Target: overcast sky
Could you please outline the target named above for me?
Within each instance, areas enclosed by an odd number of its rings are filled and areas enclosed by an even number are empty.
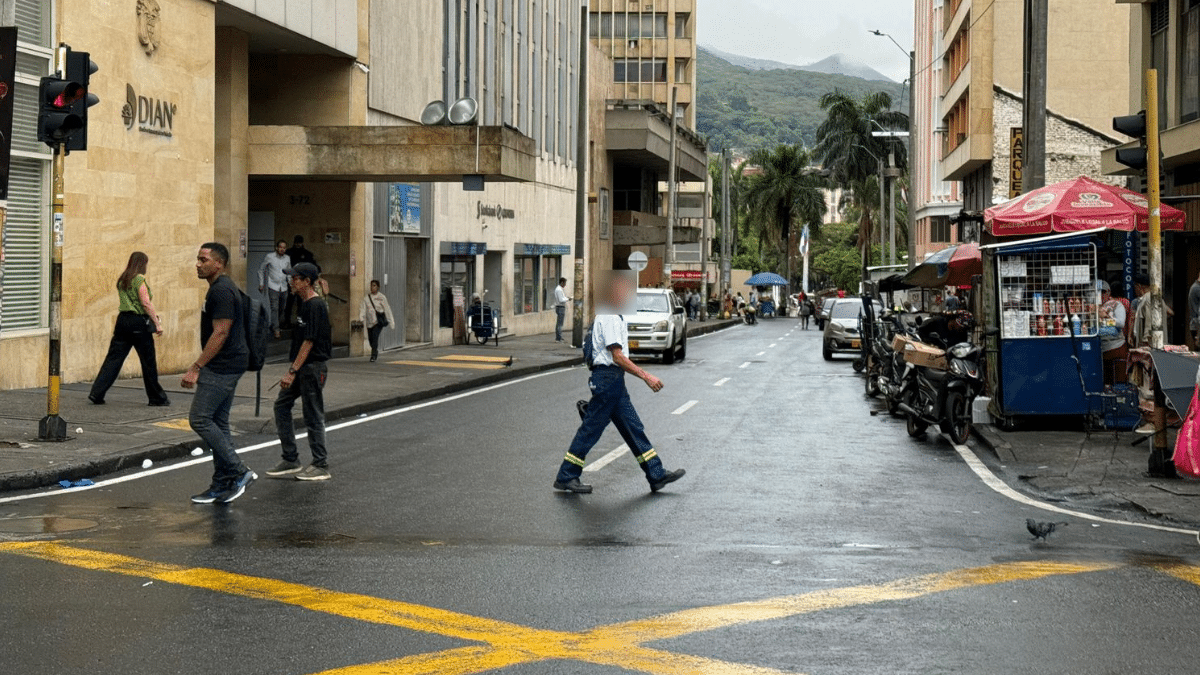
[[[912,48],[914,12],[912,3],[905,0],[698,0],[698,44],[736,54],[800,65],[809,64],[836,53],[843,53],[898,81],[907,79],[909,71],[909,60],[890,40],[867,33],[872,28],[891,34],[907,50]]]

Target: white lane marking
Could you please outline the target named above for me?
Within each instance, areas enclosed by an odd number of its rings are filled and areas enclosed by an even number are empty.
[[[771,343],[768,348],[775,348],[777,345],[777,343]]]
[[[756,356],[760,357],[765,355],[766,352],[765,351],[761,351],[757,353]]]
[[[1009,486],[986,466],[969,447],[953,443],[947,438],[956,451],[972,471],[981,479],[983,483],[996,492],[1016,502],[1047,511],[1071,516],[1082,519],[1109,524],[1139,527],[1162,531],[1195,536],[1200,540],[1200,534],[1195,530],[1145,523],[1139,523],[1115,520],[1072,510],[1041,502],[1022,494]]]
[[[671,413],[674,415],[681,415],[685,413],[700,402],[697,400],[690,400]]]
[[[739,369],[744,369],[750,366],[751,362],[748,361],[739,366]]]
[[[612,462],[618,457],[630,450],[626,444],[622,445],[611,451],[595,461],[582,468],[584,472],[595,472]]]
[[[553,375],[577,371],[578,367],[553,370],[468,391],[453,395],[349,420],[327,427],[326,433],[428,407],[442,404]],[[0,503],[23,501],[43,497],[69,495],[122,483],[154,475],[211,462],[211,454],[207,453],[204,456],[108,479],[97,481],[92,485],[66,489],[58,487],[51,488],[46,491],[0,498]],[[279,445],[279,440],[273,440],[238,449],[237,454],[243,454]],[[306,438],[307,433],[299,433],[297,439]]]
[[[731,378],[726,377],[721,379],[716,382],[713,386],[720,387],[731,381]]]

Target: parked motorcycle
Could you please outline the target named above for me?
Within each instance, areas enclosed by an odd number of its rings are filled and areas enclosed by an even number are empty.
[[[981,368],[982,348],[965,341],[950,347],[946,354],[948,370],[941,370],[907,363],[901,388],[898,409],[906,415],[908,435],[915,437],[922,435],[930,425],[936,424],[957,444],[966,443],[971,431],[973,401],[983,388]]]
[[[898,315],[887,311],[871,328],[869,341],[864,334],[864,343],[868,351],[865,358],[867,365],[867,373],[865,391],[869,397],[883,396],[889,412],[894,414],[897,408],[905,363],[902,356],[893,349],[894,336],[906,332],[903,323]]]

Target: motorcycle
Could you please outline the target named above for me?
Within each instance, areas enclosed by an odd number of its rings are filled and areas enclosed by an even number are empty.
[[[895,414],[899,401],[899,395],[905,363],[902,354],[897,353],[892,346],[896,335],[904,332],[903,324],[897,315],[887,312],[871,328],[871,337],[868,341],[865,335],[867,374],[865,387],[866,393],[869,397],[883,396],[889,413]]]
[[[947,352],[948,370],[942,370],[918,366],[907,362],[897,408],[906,415],[908,434],[913,437],[922,436],[930,425],[936,424],[957,444],[965,444],[971,433],[973,401],[983,388],[981,368],[982,348],[969,342],[953,345]]]

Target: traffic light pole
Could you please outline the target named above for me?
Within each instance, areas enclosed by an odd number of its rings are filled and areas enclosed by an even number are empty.
[[[47,415],[40,421],[38,440],[43,441],[67,441],[67,424],[59,415],[61,378],[62,278],[64,223],[63,218],[65,148],[60,143],[54,150],[52,185],[52,206],[49,329],[47,399]],[[59,72],[65,72],[64,49],[60,47],[56,52],[56,67]]]
[[[1145,87],[1146,97],[1146,156],[1147,196],[1149,217],[1148,250],[1148,262],[1150,274],[1150,345],[1152,349],[1162,349],[1164,342],[1162,299],[1161,214],[1161,173],[1157,69],[1149,69],[1146,73]],[[1148,464],[1149,474],[1157,476],[1172,476],[1176,475],[1169,448],[1166,426],[1166,400],[1157,376],[1154,387],[1154,405],[1152,420],[1155,429],[1153,445]]]

